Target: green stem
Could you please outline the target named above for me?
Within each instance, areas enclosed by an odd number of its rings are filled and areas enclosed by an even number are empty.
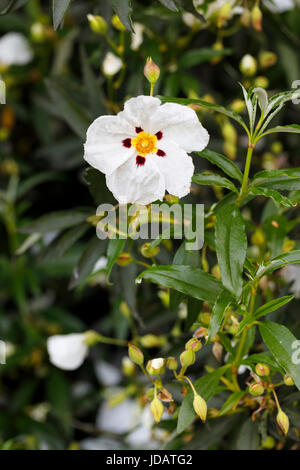
[[[249,143],[248,148],[246,159],[246,162],[244,172],[241,189],[240,192],[239,196],[237,200],[237,204],[240,205],[246,192],[247,188],[249,175],[254,147],[251,143]]]
[[[101,335],[100,334],[98,338],[97,336],[99,342],[107,344],[110,344],[120,346],[128,346],[128,341],[115,338],[111,338],[105,337]]]

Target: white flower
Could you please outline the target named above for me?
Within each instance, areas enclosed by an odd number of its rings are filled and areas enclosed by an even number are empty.
[[[95,273],[101,270],[102,270],[106,269],[108,260],[107,259],[105,256],[101,256],[97,261],[95,264],[92,272]]]
[[[132,33],[131,38],[131,49],[134,50],[138,50],[140,46],[143,42],[143,37],[144,25],[143,25],[140,23],[135,22],[133,25],[134,33]]]
[[[201,26],[202,24],[201,20],[199,19],[193,14],[189,12],[184,12],[182,15],[183,22],[189,27],[192,28],[194,28],[198,26]]]
[[[108,76],[112,76],[118,73],[122,67],[122,60],[111,52],[108,52],[105,56],[102,66],[103,66],[103,70],[104,74]]]
[[[296,7],[294,0],[264,0],[264,4],[268,9],[274,13],[281,13],[292,9]]]
[[[199,121],[195,112],[188,107],[173,103],[168,103],[161,105],[160,99],[149,96],[138,96],[127,101],[123,111],[116,116],[101,116],[92,123],[87,132],[84,157],[89,164],[102,172],[106,175],[106,184],[120,204],[130,203],[147,204],[159,199],[161,201],[166,191],[181,198],[189,193],[194,167],[191,157],[186,152],[201,151],[207,146],[209,139],[209,134]]]
[[[288,282],[292,282],[290,289],[290,292],[294,293],[296,298],[300,298],[300,265],[290,265],[281,270],[281,276]]]
[[[50,358],[50,362],[56,366],[62,369],[67,370],[74,370],[81,366],[87,354],[88,350],[88,346],[84,342],[85,334],[73,333],[75,334],[59,335],[55,335],[48,338],[47,343],[47,347]]]
[[[29,63],[33,58],[33,52],[27,40],[23,35],[19,33],[12,32],[4,35],[0,40],[0,64],[3,64],[7,66],[14,65],[25,65]]]
[[[121,434],[126,433],[131,431],[140,423],[141,415],[141,410],[138,404],[135,400],[130,399],[126,399],[118,405],[112,407],[105,403],[100,407],[97,417],[96,422],[98,428],[103,431],[117,434]]]
[[[156,358],[151,361],[151,367],[156,370],[160,369],[164,366],[165,360],[162,358]]]
[[[107,362],[101,360],[95,363],[95,373],[99,381],[104,385],[108,387],[114,386],[118,384],[121,380],[122,376],[118,368]]]

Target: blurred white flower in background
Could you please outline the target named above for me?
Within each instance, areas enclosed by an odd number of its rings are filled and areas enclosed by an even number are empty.
[[[131,431],[140,423],[141,415],[141,408],[135,400],[127,398],[119,404],[115,406],[110,406],[107,402],[102,405],[99,410],[96,420],[96,425],[101,431],[108,432],[116,434],[123,434],[127,433]]]
[[[264,5],[271,11],[274,13],[281,13],[292,9],[296,7],[294,0],[263,0]]]
[[[189,12],[184,12],[182,15],[183,22],[185,23],[187,27],[193,28],[204,25],[203,24],[203,22],[193,14]]]
[[[122,204],[130,203],[147,204],[157,200],[162,200],[167,190],[170,194],[180,197],[187,195],[190,191],[191,181],[194,170],[193,162],[188,152],[203,150],[207,146],[209,139],[209,134],[199,121],[195,111],[188,107],[174,103],[166,103],[162,105],[160,99],[149,96],[140,96],[130,99],[125,103],[124,110],[116,116],[101,116],[92,123],[87,132],[84,157],[88,163],[106,175],[106,184],[117,200]]]
[[[141,45],[143,42],[143,33],[145,28],[143,24],[136,22],[134,22],[133,25],[134,33],[132,33],[131,38],[131,49],[134,50],[138,50]]]
[[[107,261],[107,257],[103,256],[101,256],[95,264],[93,269],[92,273],[95,273],[101,270],[102,270],[106,269],[108,260]]]
[[[11,32],[6,34],[0,38],[0,64],[5,66],[18,65],[25,65],[29,63],[33,58],[33,52],[25,36],[24,37],[21,33]]]
[[[111,387],[119,384],[122,378],[122,375],[119,369],[110,363],[101,360],[96,362],[94,366],[95,370],[95,373],[100,383],[105,386]]]
[[[122,67],[122,60],[117,56],[111,52],[109,52],[105,55],[102,66],[103,68],[103,73],[107,76],[112,76],[118,73]]]
[[[88,346],[84,343],[85,338],[85,334],[73,333],[74,334],[60,335],[55,335],[48,338],[47,343],[47,347],[50,358],[50,362],[57,367],[61,369],[68,370],[74,370],[81,366],[88,353]]]
[[[299,265],[293,264],[295,265],[290,265],[281,270],[281,275],[288,283],[292,282],[291,286],[290,287],[290,292],[294,293],[296,298],[300,298],[300,265]]]

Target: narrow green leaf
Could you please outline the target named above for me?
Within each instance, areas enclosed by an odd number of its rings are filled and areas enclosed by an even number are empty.
[[[242,182],[243,177],[242,173],[236,164],[227,157],[223,155],[208,149],[206,149],[200,152],[197,152],[197,155],[206,159],[212,163],[220,168],[225,173],[229,176],[241,182]]]
[[[278,269],[280,269],[285,266],[291,264],[295,264],[300,263],[300,250],[295,250],[279,255],[271,259],[267,264],[260,266],[256,274],[256,278],[260,278],[264,276],[265,275],[269,274]]]
[[[93,210],[87,209],[85,210],[73,209],[72,210],[68,210],[50,213],[43,216],[38,219],[30,224],[24,226],[19,229],[20,232],[25,233],[44,233],[58,231],[70,227],[77,225],[85,221],[91,214]]]
[[[86,279],[92,272],[95,265],[98,260],[105,252],[107,243],[104,241],[100,240],[95,236],[90,240],[82,254],[74,270],[72,278],[70,282],[69,288],[72,289],[78,285],[82,281]]]
[[[224,314],[226,310],[233,300],[232,295],[228,291],[224,289],[220,294],[217,299],[212,311],[208,332],[209,332],[209,340],[211,340],[217,333],[221,325],[223,318]]]
[[[122,252],[124,248],[126,241],[126,239],[110,239],[108,243],[107,257],[108,259],[106,271],[108,276],[110,275],[112,268],[116,261],[118,257]]]
[[[277,191],[273,189],[265,188],[258,186],[250,186],[247,192],[252,195],[258,196],[262,195],[263,196],[272,198],[275,202],[283,206],[288,207],[294,207],[298,204],[292,201]]]
[[[262,336],[264,342],[280,366],[284,369],[287,374],[291,376],[294,381],[296,386],[300,391],[300,368],[298,363],[294,360],[295,350],[294,345],[299,342],[296,337],[292,334],[288,328],[280,324],[269,321],[259,324],[259,330]]]
[[[202,306],[202,302],[197,299],[190,297],[188,297],[187,304],[187,316],[185,320],[185,322],[184,329],[187,330],[191,327],[196,320],[198,316],[201,311]]]
[[[178,9],[175,2],[172,0],[159,0],[162,5],[164,5],[164,6],[172,11],[178,11]]]
[[[143,279],[148,280],[156,284],[168,287],[200,300],[205,300],[209,302],[214,302],[222,289],[222,285],[221,282],[209,274],[198,268],[188,266],[170,265],[158,267],[154,266],[147,269],[138,276],[138,279]]]
[[[231,394],[226,401],[219,412],[218,417],[220,417],[226,414],[232,410],[239,402],[241,399],[246,393],[245,391],[238,391]]]
[[[179,62],[181,66],[185,68],[192,67],[201,63],[209,61],[216,57],[222,57],[226,55],[229,55],[233,52],[229,49],[216,50],[211,48],[204,48],[199,49],[191,49],[181,55]]]
[[[235,297],[239,297],[242,291],[243,281],[242,275],[244,262],[245,262],[247,246],[247,241],[244,222],[239,210],[235,205],[228,205],[223,208],[223,210],[217,213],[215,227],[215,235],[217,256],[222,278],[222,283]]]
[[[277,310],[295,298],[295,295],[288,295],[290,296],[285,296],[280,298],[274,299],[268,302],[262,306],[257,309],[254,314],[255,318],[257,319],[267,314]]]
[[[215,174],[201,173],[203,174],[195,174],[192,179],[193,182],[198,184],[201,185],[214,185],[220,187],[224,187],[236,193],[238,193],[237,189],[231,181],[219,175]]]
[[[300,133],[300,125],[294,124],[289,124],[291,125],[278,126],[265,130],[261,136],[265,136],[274,133],[280,133],[284,132],[289,133]]]
[[[71,0],[53,0],[52,4],[53,12],[53,21],[54,29],[57,30],[62,23],[65,15],[69,6],[71,2]]]

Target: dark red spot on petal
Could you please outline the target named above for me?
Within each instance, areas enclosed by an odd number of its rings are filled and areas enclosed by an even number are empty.
[[[135,129],[137,134],[138,133],[143,132],[143,129],[141,127],[136,127]]]
[[[122,141],[124,147],[129,148],[131,147],[131,139],[129,138],[127,138]]]
[[[166,154],[163,150],[159,149],[157,152],[157,155],[161,157],[165,157],[166,155]]]
[[[143,166],[145,163],[146,158],[142,156],[138,155],[136,158],[136,163],[138,167],[141,166]]]
[[[163,137],[163,133],[160,131],[159,131],[155,134],[158,140],[159,140]]]

